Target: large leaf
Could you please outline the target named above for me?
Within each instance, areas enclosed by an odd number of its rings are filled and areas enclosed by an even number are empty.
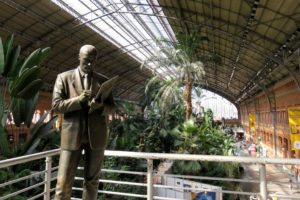
[[[27,86],[32,82],[37,79],[40,71],[40,68],[37,66],[35,66],[29,69],[26,69],[17,79],[13,81],[13,85],[11,89],[11,96],[16,97],[17,97],[18,93],[20,92]]]
[[[12,111],[14,122],[17,127],[20,127],[20,124],[25,121],[23,120],[26,118],[25,101],[25,100],[17,98],[13,98],[12,101]]]
[[[0,119],[2,120],[4,113],[5,108],[4,107],[4,100],[2,95],[0,95]]]
[[[16,79],[23,64],[25,60],[25,58],[21,58],[19,59],[18,59],[16,63],[9,72],[7,76],[8,78],[12,80]],[[10,88],[10,90],[12,86],[11,84]]]
[[[58,116],[57,115],[53,117],[52,117],[50,121],[46,123],[44,123],[45,118],[47,117],[50,112],[47,112],[41,117],[32,130],[30,136],[31,134],[31,137],[27,143],[25,145],[23,151],[24,153],[22,154],[27,154],[34,153],[36,148],[39,144],[42,138],[45,137],[54,132],[52,128],[57,119]]]
[[[12,52],[8,55],[10,56],[6,58],[5,68],[3,72],[3,76],[5,76],[5,77],[10,73],[8,72],[12,71],[18,60],[19,54],[20,56],[21,47],[20,45],[16,47],[11,51]]]
[[[4,50],[3,43],[1,37],[0,38],[0,74],[2,74],[4,70],[5,64],[5,59]]]
[[[25,69],[29,69],[37,65],[38,65],[40,53],[41,51],[41,49],[39,48],[37,49],[28,56],[20,70],[19,75],[20,77],[21,75],[25,70]]]
[[[14,35],[12,34],[8,36],[5,41],[3,47],[5,55],[5,61],[7,61],[9,56],[10,56],[11,50],[13,45]]]
[[[14,35],[12,34],[13,35],[9,35],[5,42],[4,48],[5,58],[5,63],[4,70],[2,74],[4,75],[2,76],[6,76],[11,67],[9,64],[10,58],[11,57],[15,57],[12,54],[14,53],[13,46]]]
[[[21,91],[17,94],[17,97],[25,99],[28,99],[34,97],[42,86],[43,85],[43,81],[41,79],[37,79],[35,80],[30,83]]]
[[[40,53],[38,58],[37,65],[41,64],[45,59],[49,55],[50,51],[51,48],[49,47],[45,47],[47,48],[42,49]]]
[[[35,96],[30,99],[26,100],[25,103],[26,116],[25,121],[25,125],[29,128],[32,122],[32,120],[36,107],[39,97],[39,96],[38,92]]]
[[[7,134],[4,127],[1,124],[0,126],[0,146],[1,154],[5,157],[7,158],[10,157],[10,156],[11,152],[10,154],[9,143],[7,138]]]
[[[46,118],[51,111],[50,109],[48,112],[44,113],[35,125],[31,131],[31,136],[33,137],[37,134],[39,130],[43,125]]]

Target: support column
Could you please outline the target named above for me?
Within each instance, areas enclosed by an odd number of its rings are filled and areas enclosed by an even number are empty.
[[[44,194],[44,200],[49,200],[50,198],[51,181],[51,177],[52,163],[52,158],[51,156],[47,156],[46,158],[45,177]]]
[[[260,115],[259,100],[260,99],[255,99],[255,107],[256,119],[257,129],[257,133],[258,137],[262,138],[262,134],[260,128],[260,122],[261,120]]]
[[[151,159],[147,159],[147,200],[153,200],[153,160]]]
[[[267,200],[267,187],[266,172],[266,165],[264,164],[260,164],[259,168],[260,180],[260,192],[261,200]]]

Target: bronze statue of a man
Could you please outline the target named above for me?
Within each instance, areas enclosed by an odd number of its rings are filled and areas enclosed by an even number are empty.
[[[58,74],[53,91],[52,107],[55,113],[63,114],[61,136],[61,149],[55,197],[55,200],[67,200],[71,198],[71,192],[75,174],[80,159],[82,154],[82,150],[84,150],[84,167],[83,200],[96,200],[98,189],[101,164],[103,159],[108,135],[107,128],[107,115],[113,111],[114,103],[112,93],[102,104],[98,103],[94,98],[99,88],[108,78],[100,74],[93,71],[97,58],[97,51],[95,47],[91,45],[85,45],[80,48],[79,57],[80,64],[77,68]],[[92,107],[93,112],[88,111]]]

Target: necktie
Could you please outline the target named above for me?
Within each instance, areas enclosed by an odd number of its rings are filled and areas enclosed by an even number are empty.
[[[89,79],[88,74],[85,74],[84,77],[84,90],[89,90],[90,89],[89,86]]]

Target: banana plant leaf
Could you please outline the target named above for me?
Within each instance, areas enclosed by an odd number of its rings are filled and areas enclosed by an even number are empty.
[[[14,39],[14,35],[12,34],[8,36],[3,45],[4,54],[5,58],[5,62],[4,67],[2,74],[3,76],[7,76],[6,75],[8,72],[10,68],[10,66],[8,64],[9,58],[12,54],[12,50]]]
[[[5,109],[4,106],[4,100],[2,95],[0,95],[0,119],[2,119],[4,114]]]
[[[52,48],[48,47],[45,47],[47,48],[42,49],[40,53],[37,61],[37,65],[41,64],[49,54],[50,53],[50,49]]]
[[[12,112],[15,124],[18,127],[20,127],[20,124],[24,122],[27,127],[29,128],[31,124],[33,115],[34,115],[35,109],[38,101],[39,93],[36,93],[33,97],[29,99],[13,98],[12,101]]]
[[[41,49],[39,48],[37,49],[28,56],[21,68],[19,74],[20,77],[21,75],[26,69],[30,69],[30,68],[38,65],[38,63],[40,55]]]
[[[11,96],[16,97],[18,96],[16,95],[20,92],[27,86],[32,82],[36,80],[38,77],[40,72],[40,68],[37,66],[35,66],[29,69],[26,69],[15,81],[14,79],[11,89]]]
[[[1,37],[0,39],[0,74],[2,74],[4,70],[5,64],[5,58],[3,44]]]
[[[26,117],[24,123],[25,121],[25,125],[29,128],[32,122],[32,120],[35,110],[39,97],[39,93],[38,92],[35,96],[30,99],[26,100],[25,103],[25,113],[27,113]]]
[[[11,154],[11,152],[9,148],[9,143],[7,137],[7,133],[5,129],[1,124],[0,127],[0,149],[1,153],[4,157],[9,158]]]
[[[10,88],[11,90],[12,84],[14,79],[16,79],[23,64],[25,60],[25,58],[22,58],[18,59],[16,63],[9,72],[7,76],[11,81],[10,84],[11,82]]]
[[[20,45],[16,47],[11,51],[12,52],[8,55],[10,56],[6,59],[5,67],[3,73],[2,73],[4,77],[7,77],[10,71],[12,71],[17,62],[20,55],[21,47]]]
[[[57,119],[57,116],[53,116],[50,120],[50,121],[45,123],[44,121],[50,112],[50,111],[47,112],[43,114],[43,115],[36,124],[32,130],[30,135],[31,135],[30,139],[26,143],[25,145],[19,153],[18,151],[18,155],[24,155],[33,153],[39,151],[35,148],[37,148],[42,139],[42,138],[46,137],[55,132],[55,131],[53,128],[53,126]]]
[[[49,111],[43,114],[35,125],[32,129],[31,132],[31,136],[34,137],[36,136],[41,128],[44,124],[44,122],[46,118],[48,115],[49,113],[50,115],[51,110],[49,110]]]
[[[26,115],[25,104],[25,100],[18,98],[13,98],[12,101],[12,112],[14,121],[16,126],[19,127],[22,122],[24,122],[23,118],[24,120]]]
[[[26,100],[31,98],[35,96],[41,88],[43,85],[43,81],[41,79],[37,79],[35,80],[30,83],[17,94],[17,97],[21,98],[26,99]]]

